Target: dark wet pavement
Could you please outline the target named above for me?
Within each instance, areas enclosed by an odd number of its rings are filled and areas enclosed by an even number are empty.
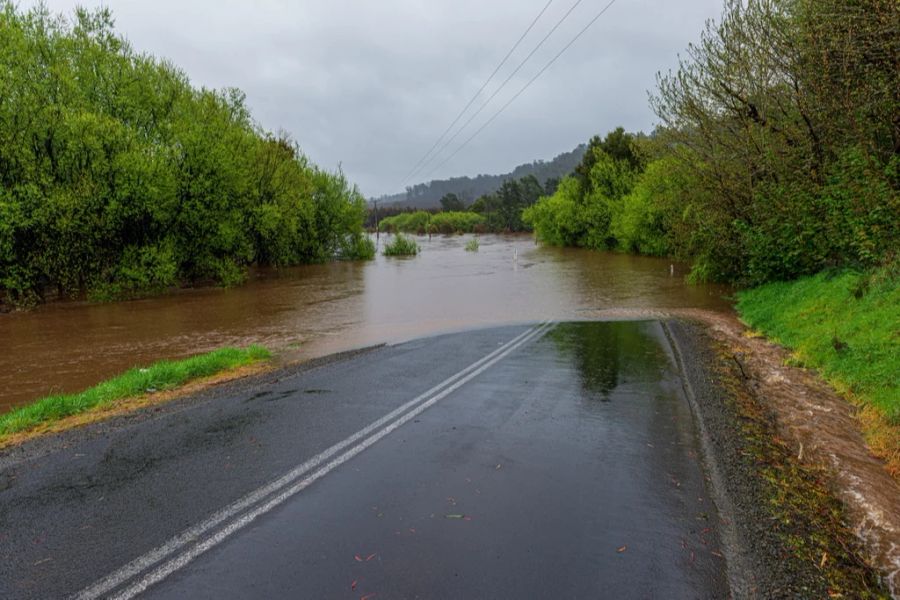
[[[720,598],[728,595],[716,531],[717,515],[706,491],[693,421],[661,325],[655,321],[560,324],[534,337],[365,450],[227,537],[146,591],[145,596],[163,598]],[[381,416],[526,331],[525,327],[508,327],[426,339],[376,351],[212,402],[189,404],[145,422],[98,433],[73,435],[69,444],[42,457],[0,465],[0,479],[14,473],[13,484],[0,493],[0,597],[54,597],[76,592]],[[128,578],[112,591],[123,591],[177,553]],[[203,535],[212,540],[227,522]]]

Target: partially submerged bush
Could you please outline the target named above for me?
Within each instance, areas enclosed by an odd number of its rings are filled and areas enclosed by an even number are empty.
[[[339,256],[343,260],[370,260],[375,257],[376,251],[375,244],[370,237],[362,233],[346,237],[342,245]]]
[[[383,253],[386,256],[413,256],[417,255],[419,248],[416,242],[412,239],[402,235],[398,234],[392,241],[385,246]]]

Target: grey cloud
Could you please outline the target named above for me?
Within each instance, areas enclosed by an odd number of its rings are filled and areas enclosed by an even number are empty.
[[[118,28],[139,49],[168,59],[183,68],[195,84],[211,87],[237,86],[245,91],[253,114],[265,129],[290,131],[312,159],[326,168],[340,165],[368,196],[399,191],[400,181],[483,82],[546,0],[380,0],[323,0],[246,2],[201,0],[105,0],[116,17]],[[615,126],[649,130],[655,121],[646,99],[658,71],[674,67],[677,54],[698,37],[704,21],[719,14],[722,0],[619,0],[589,32],[466,149],[436,173],[435,177],[503,171],[523,162],[550,157]],[[513,94],[603,6],[607,0],[584,0],[570,18],[473,124],[472,131]],[[574,1],[556,0],[498,77],[500,82]],[[69,13],[76,4],[96,6],[99,0],[49,0],[51,10]]]

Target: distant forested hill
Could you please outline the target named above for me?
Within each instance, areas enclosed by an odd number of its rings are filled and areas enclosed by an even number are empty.
[[[479,175],[475,177],[457,177],[445,180],[434,180],[430,182],[407,187],[406,192],[374,198],[382,206],[404,206],[427,209],[440,207],[440,198],[449,193],[455,194],[468,206],[481,196],[496,192],[506,180],[515,180],[533,174],[542,185],[548,179],[558,179],[571,173],[580,162],[586,150],[586,144],[581,144],[572,151],[561,154],[549,161],[540,160],[518,166],[512,172],[499,175]]]

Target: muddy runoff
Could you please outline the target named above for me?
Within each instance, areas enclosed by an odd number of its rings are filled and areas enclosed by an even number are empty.
[[[286,361],[306,360],[349,349],[475,327],[540,320],[578,318],[585,310],[619,307],[701,308],[716,311],[730,311],[726,288],[718,286],[691,286],[684,284],[685,266],[663,259],[536,246],[530,236],[486,236],[479,236],[480,250],[466,253],[464,246],[471,236],[417,237],[422,252],[414,258],[389,258],[378,255],[375,261],[313,265],[280,270],[253,271],[247,284],[229,289],[210,288],[192,289],[147,299],[113,303],[57,302],[30,311],[0,315],[0,412],[51,393],[79,391],[134,366],[145,365],[160,359],[175,359],[229,345],[264,344]]]

